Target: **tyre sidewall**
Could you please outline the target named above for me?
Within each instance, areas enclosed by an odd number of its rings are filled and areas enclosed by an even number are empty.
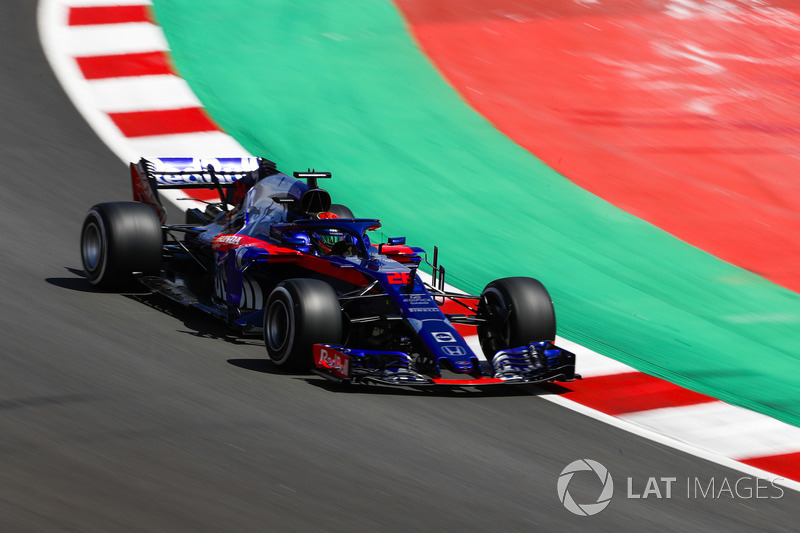
[[[479,308],[484,305],[484,300],[497,301],[502,307],[510,310],[503,324],[496,322],[487,327],[479,328],[480,341],[485,355],[490,359],[499,350],[522,346],[528,343],[554,340],[556,332],[556,323],[554,307],[548,292],[538,280],[526,277],[501,278],[488,284],[482,293]],[[490,340],[486,336],[487,328],[495,332],[495,337]]]
[[[328,284],[320,280],[300,278],[287,280],[279,283],[269,296],[264,315],[264,340],[269,357],[277,365],[295,370],[307,370],[313,363],[312,354],[313,344],[341,344],[343,325],[342,327],[341,309],[334,289]],[[285,338],[277,348],[277,339],[270,336],[275,332],[274,325],[270,321],[280,315],[285,309],[289,322],[285,329]]]

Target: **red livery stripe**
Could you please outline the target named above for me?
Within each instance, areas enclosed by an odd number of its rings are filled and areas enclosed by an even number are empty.
[[[446,314],[463,314],[471,316],[474,315],[469,309],[448,299],[444,301],[444,306],[440,306],[442,311]],[[477,335],[477,328],[474,326],[457,324],[453,324],[453,326],[459,334],[465,337]],[[478,304],[478,300],[466,299],[461,300],[474,309],[476,309]]]
[[[128,54],[81,57],[75,58],[85,79],[98,79],[120,77],[128,77],[154,75],[174,74],[167,54],[160,51],[155,52],[135,53]]]
[[[472,386],[504,384],[505,383],[502,379],[496,378],[483,378],[467,380],[436,378],[431,378],[431,381],[438,385]]]
[[[129,6],[105,6],[83,7],[73,7],[69,9],[68,21],[68,25],[77,26],[127,23],[138,22],[152,22],[149,7],[144,5],[131,5]]]
[[[182,109],[113,113],[108,115],[126,137],[135,137],[213,131],[219,131],[219,127],[209,118],[204,109],[195,107]]]
[[[593,377],[565,385],[571,390],[562,396],[581,404],[611,415],[617,415],[660,408],[699,404],[718,401],[717,399],[691,391],[669,382],[643,373],[633,372],[621,374]]]
[[[219,193],[213,190],[199,189],[181,189],[186,195],[187,198],[191,198],[206,202],[210,202],[214,203],[220,201]]]
[[[800,480],[800,452],[747,459],[739,459],[740,462],[772,473],[787,479],[796,480]]]

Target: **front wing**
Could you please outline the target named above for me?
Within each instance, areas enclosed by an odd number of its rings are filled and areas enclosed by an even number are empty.
[[[580,376],[575,375],[575,355],[549,342],[541,342],[497,352],[482,375],[463,374],[453,378],[454,373],[448,372],[449,378],[422,375],[415,370],[412,357],[402,352],[351,349],[333,345],[315,344],[313,348],[314,373],[341,383],[370,383],[406,386],[481,386],[511,384],[515,385],[559,381],[572,381]]]

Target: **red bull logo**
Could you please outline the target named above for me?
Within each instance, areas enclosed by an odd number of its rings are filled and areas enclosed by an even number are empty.
[[[317,367],[337,377],[344,378],[349,378],[350,357],[346,354],[328,346],[320,345],[314,345],[314,362]]]

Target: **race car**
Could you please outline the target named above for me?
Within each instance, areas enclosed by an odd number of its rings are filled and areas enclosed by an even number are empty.
[[[330,194],[318,185],[320,180],[332,178],[330,172],[304,171],[287,175],[278,170],[275,163],[265,158],[218,158],[211,160],[178,157],[143,159],[130,165],[134,202],[99,203],[89,210],[81,229],[81,256],[86,278],[98,288],[117,290],[135,283],[223,320],[241,334],[262,335],[269,359],[276,365],[298,371],[312,371],[336,382],[413,386],[474,386],[575,380],[575,354],[554,345],[556,322],[553,303],[542,283],[530,277],[509,277],[490,282],[478,296],[449,289],[434,247],[432,263],[423,249],[406,245],[404,236],[375,244],[370,237],[382,225],[377,218],[356,218],[347,206],[332,203]],[[185,223],[168,225],[161,192],[165,189],[180,189],[191,195],[195,189],[205,189],[205,207],[185,210]],[[484,358],[479,358],[462,333],[465,329],[476,333]]]

